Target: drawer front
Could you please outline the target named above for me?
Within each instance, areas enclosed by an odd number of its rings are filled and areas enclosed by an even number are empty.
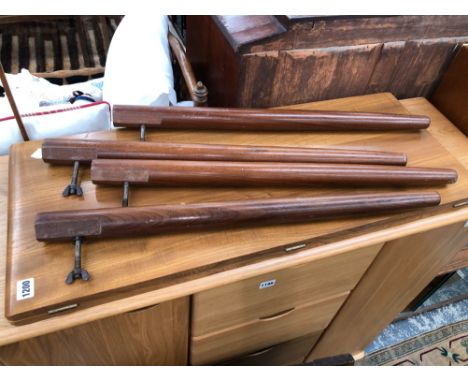
[[[199,336],[237,325],[290,308],[320,300],[345,292],[354,288],[356,284],[382,247],[382,244],[344,253],[338,255],[315,259],[306,264],[270,273],[199,293],[193,296],[192,313],[192,336]]]
[[[223,363],[222,365],[231,366],[275,366],[298,365],[302,363],[319,338],[322,332],[318,332],[309,335],[263,349],[257,351],[242,357],[233,359]]]
[[[327,326],[350,292],[347,292],[319,302],[301,306],[278,312],[274,315],[262,317],[234,327],[199,337],[192,337],[191,344],[191,361],[192,365],[212,364],[261,349],[312,333],[320,332]]]
[[[92,366],[105,365],[109,366],[164,365],[183,365],[187,364],[189,337],[188,333],[189,301],[187,297],[181,298],[131,312],[124,313],[60,331],[44,335],[9,345],[0,347],[0,361],[7,365],[13,365],[22,366],[26,365],[79,366],[83,365]]]

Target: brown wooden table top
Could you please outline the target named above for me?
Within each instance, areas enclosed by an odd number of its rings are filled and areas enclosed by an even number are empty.
[[[84,171],[82,184],[85,195],[83,201],[77,198],[63,199],[60,193],[69,180],[71,169],[67,167],[50,167],[39,160],[29,158],[41,142],[32,142],[14,147],[11,158],[21,166],[12,166],[10,181],[14,196],[10,204],[10,220],[15,222],[10,231],[8,246],[13,259],[11,283],[15,285],[15,280],[31,277],[36,277],[36,295],[21,306],[12,302],[10,309],[19,312],[45,306],[55,306],[115,289],[150,280],[164,280],[134,295],[125,291],[110,299],[105,297],[95,306],[83,304],[80,310],[19,327],[15,327],[3,318],[3,305],[0,309],[0,344],[9,343],[157,303],[233,281],[308,261],[313,256],[326,256],[418,232],[468,218],[468,208],[441,210],[435,214],[391,225],[380,225],[364,230],[359,234],[339,236],[338,232],[384,219],[384,217],[345,219],[326,222],[204,232],[163,235],[136,240],[123,239],[84,243],[84,264],[93,277],[88,283],[77,281],[72,286],[65,285],[64,280],[73,263],[73,244],[46,244],[35,242],[33,221],[37,211],[83,208],[96,208],[120,205],[121,190],[107,187],[96,189],[89,180],[88,171]],[[433,132],[450,123],[424,99],[418,99],[419,113],[430,115],[433,121],[429,131],[413,133],[315,133],[311,134],[289,133],[263,133],[163,131],[149,134],[148,140],[183,142],[270,145],[333,146],[401,151],[409,153],[409,165],[453,168],[459,172],[459,182],[444,188],[431,188],[440,192],[443,204],[468,197],[468,173],[465,167],[446,150]],[[298,188],[270,189],[264,188],[230,189],[198,188],[164,188],[158,189],[132,189],[130,205],[141,205],[158,203],[212,201],[282,196],[314,195],[337,191],[333,189],[306,190]],[[390,94],[377,94],[295,106],[302,108],[408,113],[406,109]],[[302,250],[269,257],[262,261],[237,260],[242,256],[273,248],[279,248],[327,234],[335,234],[335,239],[316,243]],[[138,138],[135,131],[114,131],[116,132],[87,134],[91,138],[111,138],[132,140]],[[6,198],[5,176],[1,178],[2,201]],[[1,160],[1,172],[5,174],[5,160]],[[182,275],[171,280],[173,274]],[[0,299],[5,291],[0,288]],[[234,260],[231,266],[224,265]]]

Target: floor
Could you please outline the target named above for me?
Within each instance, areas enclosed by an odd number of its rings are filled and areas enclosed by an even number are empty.
[[[386,347],[391,346],[408,339],[453,323],[468,319],[468,298],[463,299],[429,311],[425,311],[432,306],[468,294],[468,268],[464,268],[455,274],[436,292],[418,308],[415,312],[422,311],[424,312],[405,319],[397,320],[392,323],[383,330],[365,350],[366,355],[372,353]]]

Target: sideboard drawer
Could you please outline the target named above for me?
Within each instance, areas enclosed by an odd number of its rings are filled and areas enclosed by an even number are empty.
[[[319,338],[322,332],[318,332],[283,343],[255,351],[253,353],[224,362],[222,365],[229,366],[273,366],[298,365],[302,363]]]
[[[321,300],[353,289],[383,245],[379,244],[337,255],[315,259],[306,264],[277,271],[205,291],[194,295],[192,307],[192,335],[196,337],[248,322],[259,317],[271,315],[279,311]]]
[[[237,326],[199,337],[191,337],[191,361],[192,365],[212,364],[261,349],[312,333],[321,332],[329,323],[347,297],[350,292],[346,292],[315,303],[294,307],[284,311],[279,311],[271,316],[263,316]]]
[[[187,364],[189,333],[189,297],[181,298],[121,314],[32,338],[0,347],[0,362],[6,365],[27,366],[105,366],[183,365]]]

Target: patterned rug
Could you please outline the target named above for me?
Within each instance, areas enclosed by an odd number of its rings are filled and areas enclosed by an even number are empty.
[[[356,362],[356,366],[384,365],[405,366],[461,366],[468,365],[468,319],[418,336],[392,346],[367,355],[362,359]]]

